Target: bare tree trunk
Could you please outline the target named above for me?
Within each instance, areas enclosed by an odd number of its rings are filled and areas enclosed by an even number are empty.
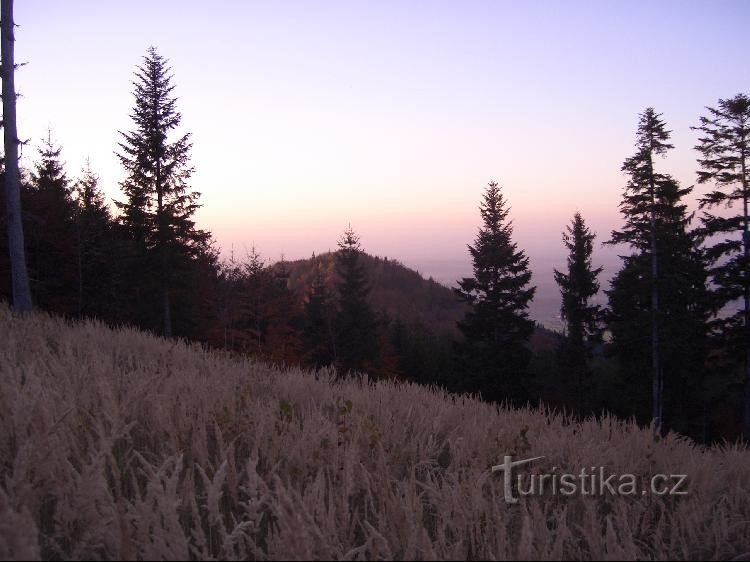
[[[744,440],[750,442],[750,277],[750,271],[748,271],[748,264],[750,264],[750,218],[748,212],[748,198],[750,197],[747,174],[746,161],[746,156],[744,146],[741,153],[741,166],[744,201],[744,227],[743,238],[745,265],[744,278],[744,309],[745,347],[746,353],[744,371],[744,402],[743,425],[743,436]]]
[[[82,211],[79,207],[76,224],[77,228],[77,256],[78,290],[78,316],[80,319],[83,315],[83,303],[84,299],[83,290],[84,285],[83,274],[83,245],[82,238],[83,240],[82,231]]]
[[[163,335],[168,338],[173,335],[172,326],[171,311],[169,270],[166,234],[165,213],[163,197],[163,187],[161,184],[161,164],[157,160],[156,167],[157,213],[157,222],[159,250],[160,254],[159,257],[161,264],[161,282],[163,313]]]
[[[660,434],[663,424],[663,380],[661,368],[659,337],[659,315],[660,305],[659,301],[658,280],[659,269],[658,264],[656,224],[656,197],[653,164],[649,161],[650,167],[651,213],[650,225],[651,229],[651,292],[652,332],[651,336],[653,383],[652,391],[653,411],[653,418],[656,432]]]
[[[25,313],[32,311],[32,303],[25,257],[20,191],[20,177],[18,163],[18,148],[19,144],[16,119],[16,96],[14,80],[15,63],[14,58],[14,40],[13,0],[1,0],[0,9],[0,45],[2,60],[2,92],[5,162],[5,184],[7,208],[8,240],[12,280],[12,304],[15,311]]]

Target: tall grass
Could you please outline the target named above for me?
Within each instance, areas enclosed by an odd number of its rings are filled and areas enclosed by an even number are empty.
[[[471,399],[405,384],[331,381],[328,374],[275,369],[248,359],[233,358],[179,342],[165,341],[128,329],[112,331],[96,323],[73,324],[39,314],[19,320],[3,307],[0,319],[0,557],[60,559],[412,559],[732,559],[750,552],[750,452],[734,445],[706,450],[672,435],[656,443],[650,432],[612,419],[579,423],[540,410],[505,411]],[[530,497],[513,506],[503,502],[503,479],[489,470],[507,454],[525,457],[545,456],[530,470],[603,466],[615,473],[688,473],[688,496],[675,497]]]

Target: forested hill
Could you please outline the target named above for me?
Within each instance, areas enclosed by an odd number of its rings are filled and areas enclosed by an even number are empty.
[[[467,307],[455,294],[452,289],[430,278],[426,279],[418,272],[406,266],[397,260],[362,253],[361,261],[370,284],[370,303],[375,311],[385,313],[391,318],[396,318],[407,324],[418,324],[439,335],[459,336],[456,324],[467,311]],[[327,285],[332,287],[336,284],[335,253],[324,253],[314,257],[283,263],[289,275],[289,288],[300,298],[304,298],[309,290],[318,271],[322,272]],[[549,349],[555,347],[558,337],[556,333],[538,326],[531,345],[536,349]],[[278,262],[273,268],[277,270],[282,266]]]

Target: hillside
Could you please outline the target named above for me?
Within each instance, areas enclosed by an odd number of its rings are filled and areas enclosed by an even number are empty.
[[[467,309],[466,305],[457,298],[452,289],[432,279],[426,279],[418,272],[393,259],[384,258],[363,254],[362,262],[370,283],[371,290],[370,299],[373,308],[379,312],[385,312],[390,318],[397,318],[408,324],[419,324],[440,335],[457,336],[458,331],[455,323],[463,317]],[[289,274],[289,286],[300,298],[304,298],[318,271],[322,271],[329,286],[333,287],[336,281],[335,268],[335,253],[325,253],[307,259],[284,262]],[[540,326],[533,337],[532,344],[535,349],[549,349],[555,347],[557,340],[556,334]]]
[[[329,381],[327,374],[276,370],[247,358],[236,358],[126,329],[113,331],[95,323],[73,324],[40,314],[19,320],[2,307],[0,316],[0,555],[4,559],[309,559],[732,559],[750,552],[750,452],[731,446],[704,450],[672,435],[655,443],[650,432],[610,419],[579,424],[542,411],[501,411],[490,405],[408,384]],[[503,478],[489,471],[507,455],[525,459],[544,456],[523,473],[602,466],[609,472],[646,478],[658,474],[688,474],[687,496],[528,496],[514,506],[503,501]]]

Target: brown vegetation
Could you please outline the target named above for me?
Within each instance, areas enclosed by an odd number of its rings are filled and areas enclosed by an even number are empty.
[[[704,449],[672,434],[656,443],[651,431],[610,419],[580,423],[541,410],[500,410],[488,404],[412,385],[331,380],[329,374],[285,370],[125,329],[114,332],[96,323],[73,324],[41,314],[19,319],[3,307],[0,311],[0,557],[62,559],[308,559],[730,559],[750,552],[750,451],[734,446]],[[510,506],[503,502],[502,478],[489,472],[507,454],[528,457],[545,456],[532,470],[602,466],[617,474],[688,473],[687,497],[532,497]]]

